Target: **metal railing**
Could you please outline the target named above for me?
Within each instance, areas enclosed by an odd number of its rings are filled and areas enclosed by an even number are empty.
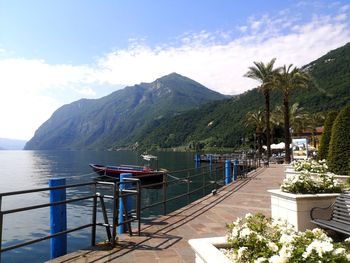
[[[106,228],[106,232],[109,241],[114,247],[117,234],[116,230],[119,225],[127,225],[129,230],[129,234],[131,234],[131,228],[130,223],[133,221],[138,221],[138,234],[140,234],[140,209],[139,205],[141,200],[140,179],[126,178],[124,182],[115,181],[113,182],[105,182],[101,181],[75,184],[53,187],[49,187],[18,191],[0,193],[0,262],[1,260],[1,253],[7,251],[26,246],[49,239],[87,228],[91,228],[91,245],[96,246],[96,226],[102,226]],[[92,199],[92,214],[91,223],[86,224],[53,234],[44,236],[39,238],[6,247],[2,247],[2,242],[3,222],[4,216],[11,214],[48,207],[77,202]],[[29,206],[6,210],[2,210],[3,197],[28,194],[33,193],[81,187],[84,186],[92,186],[92,193],[81,197],[68,199],[62,201]],[[118,220],[119,200],[125,203],[125,199],[129,196],[136,196],[137,203],[135,216],[129,217],[125,210],[126,219]],[[107,211],[105,203],[105,199],[109,199],[113,200],[112,217],[112,224],[109,223]],[[112,187],[112,195],[105,195],[97,192],[97,186]],[[100,199],[101,209],[103,214],[104,222],[97,222],[97,199]],[[121,190],[119,185],[131,183],[132,183],[136,186],[132,189]]]
[[[1,253],[7,251],[29,245],[62,235],[87,228],[91,227],[91,246],[96,246],[96,227],[99,226],[105,227],[108,240],[114,247],[117,235],[117,227],[122,225],[127,227],[130,236],[132,234],[131,223],[137,220],[137,232],[140,236],[141,220],[141,212],[147,209],[158,206],[162,206],[164,216],[168,211],[168,203],[186,197],[189,205],[192,196],[201,191],[203,197],[208,191],[209,186],[216,190],[225,183],[225,164],[221,162],[214,162],[207,165],[200,165],[200,167],[175,171],[161,173],[162,177],[162,181],[143,185],[141,184],[142,178],[150,175],[138,176],[138,179],[132,178],[125,178],[123,183],[117,180],[107,181],[99,181],[53,187],[48,187],[28,190],[0,193],[0,262],[1,260]],[[69,203],[92,199],[92,214],[91,223],[86,224],[64,231],[3,248],[2,243],[3,219],[5,215],[36,209]],[[48,203],[6,210],[1,210],[3,197],[55,190],[60,189],[76,188],[83,186],[92,186],[91,194],[58,202]],[[148,188],[153,188],[162,190],[162,200],[142,206],[141,201],[142,190]],[[260,166],[260,162],[256,159],[252,160],[247,159],[239,162],[237,174],[239,179],[245,178],[248,172]],[[129,211],[126,210],[126,199],[131,196],[135,196],[136,200],[135,208]],[[112,204],[112,224],[109,221],[105,200],[111,200]],[[185,185],[177,195],[170,195],[169,193],[172,187],[181,184]],[[97,222],[97,212],[98,200],[99,200],[103,218],[103,222]],[[109,187],[113,194],[102,194],[96,190],[100,187]],[[118,218],[118,212],[120,208],[119,199],[124,203],[123,219]],[[121,189],[121,184],[128,184],[127,189]],[[190,185],[194,185],[194,189]],[[132,187],[129,186],[132,182]]]

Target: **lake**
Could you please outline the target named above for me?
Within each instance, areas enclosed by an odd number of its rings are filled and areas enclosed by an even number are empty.
[[[87,164],[92,163],[115,165],[120,164],[133,164],[142,165],[146,162],[136,152],[124,151],[115,152],[105,151],[0,151],[0,177],[1,181],[0,188],[0,193],[20,190],[47,187],[49,178],[66,178],[67,185],[96,180],[96,176]],[[5,215],[3,225],[3,247],[38,238],[49,234],[49,208],[41,208],[41,209]],[[2,253],[2,262],[42,262],[49,259],[50,252],[50,242],[47,240],[25,247]],[[194,153],[161,152],[157,154],[159,168],[164,168],[170,171],[175,171],[194,167]],[[67,215],[68,229],[86,224],[91,223],[91,200],[87,200],[67,205]],[[49,203],[49,192],[44,192],[2,198],[2,210],[17,208],[32,205]],[[88,247],[90,243],[91,230],[89,228],[68,234],[68,252]],[[162,199],[162,189],[147,189],[142,191],[142,206],[147,205]],[[67,199],[90,193],[91,188],[86,186],[67,190]],[[146,220],[163,213],[162,207],[155,207],[142,212],[142,221]],[[187,204],[187,197],[168,203],[167,212],[177,209]],[[187,184],[180,183],[173,187],[169,187],[168,193],[170,197],[187,190]],[[97,242],[106,240],[105,228],[97,227]],[[191,190],[201,186],[202,178],[191,181]],[[190,197],[192,201],[202,196],[202,191]],[[97,215],[98,221],[102,222],[102,214],[99,209]],[[176,177],[185,177],[187,173],[177,173]],[[205,193],[209,193],[212,189],[206,189]],[[210,176],[205,180],[213,180]]]

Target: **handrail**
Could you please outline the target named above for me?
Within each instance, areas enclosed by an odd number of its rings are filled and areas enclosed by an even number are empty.
[[[118,222],[118,214],[115,210],[119,209],[118,198],[124,198],[131,195],[137,196],[137,201],[140,202],[140,179],[129,178],[124,182],[120,182],[116,180],[112,182],[105,182],[99,181],[51,187],[47,187],[25,190],[0,193],[0,263],[1,261],[1,253],[7,251],[29,245],[76,231],[91,227],[92,229],[91,245],[95,246],[96,230],[96,226],[102,226],[106,228],[108,239],[114,246],[116,237],[116,227],[133,221],[138,220],[138,232],[140,235],[140,212],[136,213],[136,218],[127,219],[123,219]],[[87,224],[70,229],[31,240],[2,248],[2,243],[3,219],[4,215],[16,213],[48,207],[71,203],[91,199],[93,200],[93,204],[92,223]],[[40,204],[23,207],[12,209],[2,210],[2,198],[4,197],[40,192],[62,189],[74,188],[82,186],[87,186],[90,185],[94,187],[93,193],[82,197],[67,199],[62,201]],[[109,225],[103,198],[114,199],[113,210],[113,223]],[[97,185],[101,185],[113,187],[113,196],[103,195],[97,192],[96,189]],[[105,223],[96,222],[97,204],[97,198],[100,198],[102,211],[104,216]],[[130,183],[136,183],[136,190],[120,190],[120,185]],[[113,234],[110,233],[110,228],[113,228]]]
[[[96,226],[100,226],[105,227],[108,239],[114,247],[117,234],[115,229],[119,226],[127,224],[131,235],[130,223],[134,221],[138,222],[138,233],[140,236],[141,212],[152,207],[163,205],[163,213],[167,214],[167,203],[187,196],[187,201],[189,204],[191,195],[202,190],[204,195],[208,187],[213,185],[217,186],[224,182],[224,171],[225,167],[223,162],[213,162],[208,165],[201,165],[201,167],[184,169],[175,171],[165,171],[156,175],[163,174],[163,182],[155,183],[145,185],[141,185],[142,178],[150,175],[140,176],[137,178],[124,178],[125,182],[120,182],[115,179],[112,181],[101,181],[80,183],[61,186],[49,187],[0,193],[0,263],[1,261],[1,253],[7,251],[32,244],[55,237],[83,229],[91,227],[91,245],[94,246],[96,241]],[[91,223],[80,226],[67,230],[3,248],[2,241],[3,219],[4,215],[42,208],[72,203],[91,199],[93,202]],[[62,189],[81,187],[82,186],[93,186],[92,194],[88,194],[84,196],[56,202],[40,204],[17,208],[12,209],[2,210],[2,198],[9,196]],[[162,200],[141,207],[141,193],[142,189],[152,187],[162,188],[163,196]],[[126,217],[118,220],[119,201],[131,196],[136,196],[136,208],[132,211],[126,211],[127,214],[136,212],[136,216]],[[257,167],[257,161],[249,161],[245,160],[239,164],[239,176],[244,179],[247,173],[253,168]],[[186,184],[185,191],[173,196],[169,196],[168,188],[181,184]],[[106,199],[112,200],[112,221],[110,224],[108,218],[104,200]],[[112,195],[97,193],[97,186],[104,186],[111,187]],[[104,222],[97,222],[97,206],[98,199],[100,200]],[[129,184],[132,183],[132,188],[120,189],[120,184]],[[191,189],[190,185],[194,182],[199,186],[195,189]],[[214,176],[209,181],[205,178],[209,175]],[[109,229],[112,228],[112,233]]]

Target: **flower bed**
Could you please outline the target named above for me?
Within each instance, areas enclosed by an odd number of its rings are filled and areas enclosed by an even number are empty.
[[[243,218],[239,218],[233,223],[227,225],[228,233],[226,247],[219,250],[228,258],[220,261],[220,256],[216,256],[211,257],[212,261],[208,260],[205,255],[199,255],[200,251],[196,251],[196,262],[243,262],[265,263],[283,262],[287,263],[292,262],[350,262],[350,256],[345,244],[336,243],[321,230],[317,229],[301,232],[295,231],[293,227],[285,222],[271,220],[260,214],[254,215],[248,214]],[[196,240],[204,245],[206,239]],[[189,243],[192,245],[194,241],[190,239]],[[208,250],[204,248],[203,250],[208,253]],[[215,250],[213,244],[211,249]],[[215,253],[219,253],[217,248]]]

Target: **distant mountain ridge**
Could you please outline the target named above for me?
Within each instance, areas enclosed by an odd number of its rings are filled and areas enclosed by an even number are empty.
[[[26,143],[26,141],[22,140],[10,139],[4,138],[0,138],[0,150],[22,150],[24,147]]]
[[[151,83],[143,83],[117,91],[106,97],[96,100],[88,100],[84,99],[62,107],[55,112],[50,119],[39,128],[32,140],[27,143],[25,149],[104,149],[137,144],[144,148],[167,148],[180,146],[203,147],[233,147],[243,144],[246,134],[253,134],[244,127],[242,120],[248,111],[264,110],[263,96],[256,88],[231,98],[215,92],[192,80],[175,73],[157,79]],[[303,67],[309,71],[317,86],[307,90],[298,90],[292,91],[290,103],[298,102],[300,106],[311,112],[327,111],[331,109],[339,109],[350,103],[350,42],[344,46],[332,51]],[[271,96],[271,109],[282,104],[282,97],[280,91],[272,91]]]
[[[247,131],[243,124],[243,118],[248,111],[264,110],[264,103],[262,94],[256,89],[253,89],[227,100],[218,102],[213,102],[203,106],[197,110],[195,109],[174,117],[160,121],[156,124],[158,128],[156,129],[152,128],[155,124],[150,124],[136,140],[142,141],[145,148],[150,147],[156,147],[165,148],[181,146],[191,146],[193,149],[197,147],[232,147],[241,145],[247,134],[254,134]],[[309,71],[316,85],[308,90],[301,89],[291,91],[291,105],[296,102],[302,107],[311,112],[316,112],[340,109],[350,103],[350,42],[342,47],[329,52],[325,55],[303,67]],[[275,90],[271,92],[270,99],[272,111],[278,105],[282,105],[282,97],[280,92]]]
[[[160,78],[151,83],[143,83],[122,89],[102,98],[93,100],[83,99],[61,107],[43,124],[39,128],[32,139],[26,144],[25,149],[103,149],[126,145],[129,143],[131,138],[149,122],[156,119],[160,119],[178,114],[187,110],[192,109],[211,101],[224,99],[226,96],[211,90],[192,80],[176,73],[173,73]]]

